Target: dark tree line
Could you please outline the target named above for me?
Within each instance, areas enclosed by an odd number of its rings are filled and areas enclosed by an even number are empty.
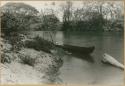
[[[120,5],[116,4],[118,2],[106,2],[100,1],[102,2],[94,1],[93,2],[87,1],[83,1],[83,7],[74,9],[73,4],[71,1],[67,1],[62,7],[63,13],[63,26],[62,30],[67,31],[67,30],[72,31],[123,31],[124,26],[123,22],[124,18],[123,13],[122,15],[123,8],[121,4]]]
[[[36,15],[38,12],[35,8],[30,6],[31,5],[27,5],[23,3],[8,3],[1,8],[2,9],[1,24],[2,22],[1,26],[2,24],[1,28],[2,32],[6,33],[6,35],[12,33],[10,32],[14,32],[28,30],[31,28],[29,26],[34,23],[35,23],[39,22],[37,21],[38,19]]]
[[[2,30],[1,28],[2,33],[5,33],[7,35],[11,34],[13,32],[17,32],[33,30],[50,30],[52,31],[58,28],[59,28],[59,19],[53,14],[51,14],[37,15],[40,14],[35,8],[29,5],[22,3],[8,3],[1,7],[2,11],[0,12],[2,13],[1,18],[2,27],[1,25]]]
[[[23,3],[8,3],[1,7],[2,13],[1,19],[2,27],[2,32],[6,32],[8,34],[14,31],[37,30],[57,31],[59,30],[68,31],[123,31],[124,22],[123,21],[124,17],[122,13],[121,15],[122,8],[121,10],[120,6],[116,5],[116,3],[106,2],[99,2],[95,1],[91,2],[87,1],[80,2],[84,4],[83,5],[81,8],[74,7],[74,6],[73,2],[69,1],[68,1],[64,4],[63,4],[60,6],[61,10],[60,10],[63,15],[60,16],[62,16],[62,20],[61,22],[59,17],[55,15],[58,13],[52,9],[54,8],[48,9],[50,10],[45,9],[45,11],[43,11],[39,12],[38,10],[31,6]],[[108,6],[105,6],[106,5]]]

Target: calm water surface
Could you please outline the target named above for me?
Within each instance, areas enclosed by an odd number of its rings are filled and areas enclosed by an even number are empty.
[[[123,63],[123,34],[120,33],[122,32],[64,32],[57,32],[55,35],[54,39],[58,42],[64,44],[62,43],[69,44],[79,46],[86,46],[84,47],[91,46],[95,46],[95,50],[94,51],[91,55],[91,58],[83,56],[77,56],[65,55],[63,59],[64,59],[64,63],[61,69],[60,70],[61,72],[60,77],[66,85],[67,84],[103,84],[118,85],[123,84],[123,70],[120,69],[112,66],[110,65],[104,64],[101,62],[102,56],[104,53],[108,53],[109,54],[115,58],[120,62]],[[34,33],[37,34],[41,35],[42,32],[38,32],[40,31]]]

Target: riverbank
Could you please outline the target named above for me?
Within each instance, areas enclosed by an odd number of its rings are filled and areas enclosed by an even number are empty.
[[[59,70],[63,63],[61,57],[56,54],[50,54],[45,52],[41,50],[38,50],[40,51],[31,48],[23,47],[22,47],[17,51],[12,50],[13,45],[12,45],[7,41],[12,41],[10,40],[0,39],[2,40],[1,44],[2,48],[1,62],[2,60],[1,67],[1,84],[31,84],[29,83],[36,84],[57,84],[62,83],[61,79],[57,76],[61,73],[60,72]]]

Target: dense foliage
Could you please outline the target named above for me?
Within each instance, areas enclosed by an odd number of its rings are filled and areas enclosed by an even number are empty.
[[[61,30],[60,29],[60,22],[58,18],[53,14],[50,14],[46,15],[42,15],[41,19],[40,17],[38,17],[42,20],[39,22],[41,22],[39,26],[38,30],[51,31]]]
[[[29,26],[32,24],[37,22],[36,18],[37,20],[37,17],[35,16],[20,14],[18,14],[14,13],[16,14],[8,13],[3,13],[2,18],[1,17],[2,23],[1,21],[2,25],[2,32],[7,32],[9,35],[9,32],[22,31],[31,29],[30,28]]]
[[[54,11],[54,9],[46,10],[40,13],[33,7],[29,5],[22,3],[8,3],[1,7],[2,11],[1,21],[2,25],[2,32],[6,33],[4,34],[9,34],[12,32],[17,32],[15,31],[21,32],[19,31],[34,30],[53,31],[63,30],[64,31],[123,31],[124,21],[123,22],[124,16],[122,13],[122,7],[116,6],[116,4],[115,3],[103,2],[84,2],[82,8],[77,8],[73,7],[73,3],[71,1],[67,1],[61,8],[63,9],[61,10],[62,16],[62,21],[56,14],[59,12]],[[106,5],[108,6],[105,6]]]
[[[38,12],[35,8],[25,4],[21,3],[8,3],[1,8],[2,10],[2,14],[1,19],[2,27],[1,25],[2,29],[2,32],[7,35],[8,35],[12,32],[17,32],[18,30],[18,32],[26,30],[29,30],[30,28],[29,26],[32,24],[37,22],[37,18],[36,15]]]
[[[62,6],[63,14],[63,26],[62,30],[67,31],[67,30],[70,31],[123,31],[124,26],[123,22],[124,18],[122,10],[123,10],[123,9],[122,5],[119,5],[114,2],[115,3],[110,2],[106,2],[100,1],[102,2],[94,1],[93,2],[85,1],[83,3],[83,7],[79,8],[77,8],[73,7],[73,3],[71,1],[67,1],[65,5]]]

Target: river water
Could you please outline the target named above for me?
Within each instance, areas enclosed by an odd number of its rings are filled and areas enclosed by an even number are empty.
[[[120,62],[123,63],[124,56],[123,53],[124,52],[123,49],[123,33],[119,32],[60,32],[62,31],[55,33],[54,40],[61,44],[67,44],[86,47],[93,46],[95,46],[95,50],[94,51],[91,55],[91,57],[84,56],[79,56],[65,55],[63,58],[64,62],[62,67],[60,69],[60,77],[63,81],[63,83],[68,84],[87,84],[85,85],[91,84],[89,85],[97,84],[104,85],[102,84],[113,85],[119,85],[123,84],[124,79],[123,75],[123,70],[120,69],[112,66],[113,65],[108,65],[101,62],[102,56],[105,53],[107,53],[112,56]],[[37,34],[41,35],[43,33],[38,31],[34,33]]]

